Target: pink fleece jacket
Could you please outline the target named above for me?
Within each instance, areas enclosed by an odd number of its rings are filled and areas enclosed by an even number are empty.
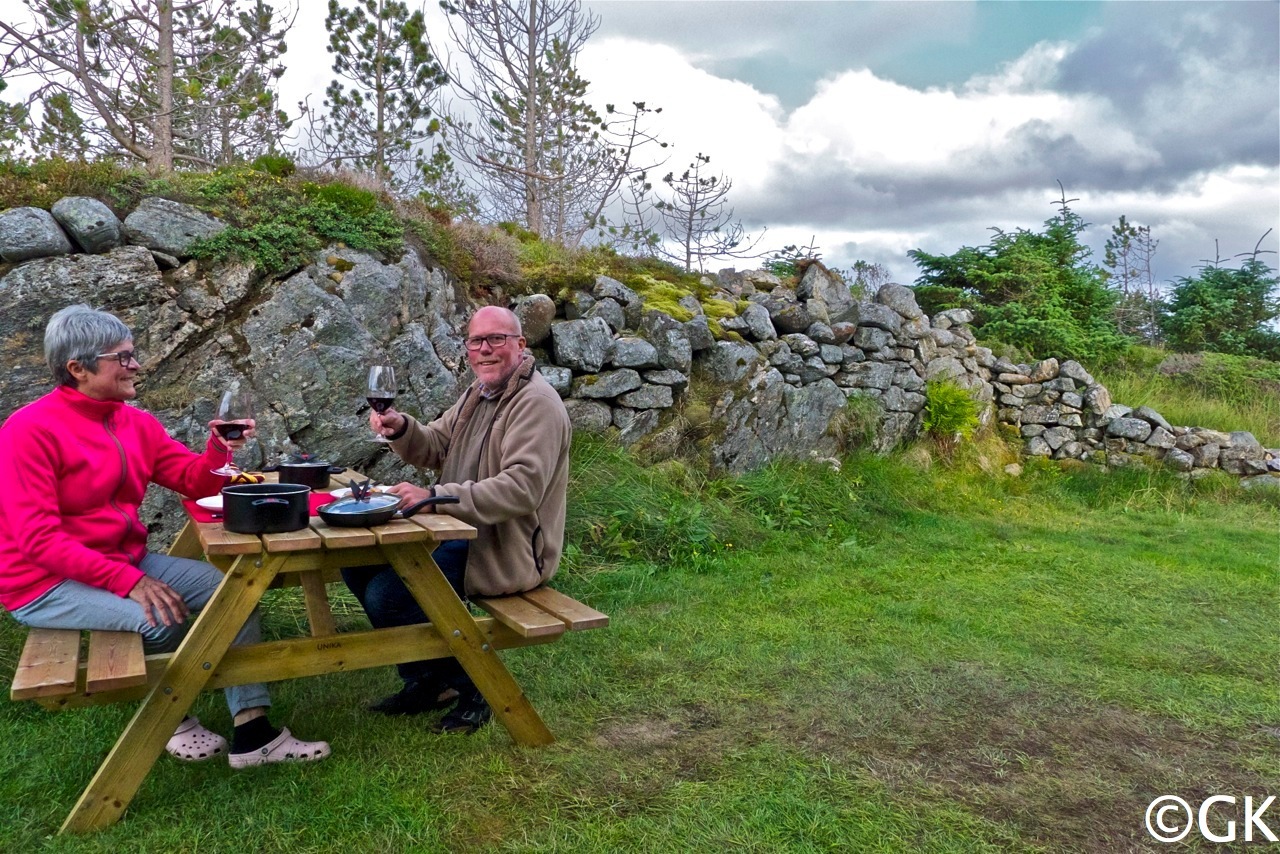
[[[215,494],[227,480],[210,472],[226,459],[210,437],[203,455],[197,455],[169,436],[160,422],[151,414],[118,402],[97,401],[63,385],[12,414],[0,429],[0,604],[11,611],[29,603],[64,579],[73,579],[126,597],[143,574],[137,565],[145,554],[147,531],[137,513],[150,481],[193,498]]]

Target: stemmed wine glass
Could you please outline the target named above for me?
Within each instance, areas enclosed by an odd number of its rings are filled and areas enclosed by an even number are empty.
[[[242,437],[249,426],[249,422],[253,417],[252,401],[248,391],[236,385],[224,392],[221,398],[216,417],[221,422],[214,427],[224,441],[238,439]],[[218,475],[233,476],[243,472],[234,462],[232,447],[227,443],[227,457],[224,465],[211,471]]]
[[[393,367],[386,365],[377,365],[370,368],[368,375],[367,390],[367,399],[372,408],[381,415],[393,404],[398,391]],[[385,443],[390,441],[380,434],[374,437],[372,441]]]

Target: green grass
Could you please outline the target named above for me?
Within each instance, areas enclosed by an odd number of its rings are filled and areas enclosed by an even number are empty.
[[[1172,424],[1207,427],[1228,432],[1238,430],[1251,432],[1266,447],[1280,447],[1280,363],[1221,354],[1176,354],[1150,348],[1134,347],[1119,363],[1094,371],[1095,378],[1108,388],[1113,401],[1136,408],[1145,405],[1157,410]]]
[[[431,736],[424,720],[384,720],[361,711],[364,703],[395,689],[395,675],[382,669],[275,685],[275,720],[334,744],[334,757],[318,765],[231,772],[224,764],[184,765],[162,756],[120,824],[91,838],[51,837],[132,712],[125,707],[53,714],[25,702],[0,705],[0,840],[8,851],[650,851],[742,849],[754,851],[1107,851],[1144,847],[1142,812],[1156,794],[1260,793],[1280,790],[1276,626],[1280,506],[1217,480],[1191,485],[1157,473],[1070,474],[1039,464],[1017,479],[981,473],[978,448],[961,448],[952,467],[911,465],[906,458],[847,457],[840,473],[821,466],[781,464],[737,480],[709,480],[679,463],[643,468],[601,440],[578,440],[574,452],[570,558],[556,586],[612,615],[612,626],[503,656],[559,740],[547,749],[518,748],[499,725],[470,738]],[[272,632],[296,631],[300,606],[281,591],[265,618]],[[23,631],[7,618],[0,625],[0,679],[10,674]],[[214,728],[230,728],[220,696],[209,694],[196,710]],[[361,620],[343,596],[342,622]]]

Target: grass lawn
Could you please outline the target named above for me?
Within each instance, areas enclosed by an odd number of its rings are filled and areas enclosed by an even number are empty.
[[[1074,473],[1033,466],[1019,479],[982,474],[970,459],[949,467],[912,465],[905,459],[850,458],[839,473],[818,465],[778,466],[736,481],[704,481],[673,464],[641,469],[607,446],[581,440],[575,447],[570,556],[556,586],[611,615],[612,626],[503,656],[559,741],[544,749],[518,748],[498,725],[470,738],[432,736],[420,719],[387,720],[362,712],[363,704],[397,687],[388,670],[334,675],[275,686],[275,720],[333,743],[334,757],[317,765],[230,771],[225,764],[185,765],[163,756],[119,824],[89,839],[51,837],[133,710],[115,707],[51,714],[32,704],[0,703],[0,845],[11,851],[778,851],[1106,851],[1159,849],[1142,828],[1145,808],[1156,795],[1280,794],[1280,629],[1280,505],[1269,499],[1142,472]],[[7,617],[0,625],[0,678],[11,676],[22,631]],[[204,722],[226,733],[230,725],[219,695],[209,694],[196,707]],[[281,599],[267,616],[277,632],[296,621],[297,603]],[[1265,816],[1280,833],[1280,806]]]

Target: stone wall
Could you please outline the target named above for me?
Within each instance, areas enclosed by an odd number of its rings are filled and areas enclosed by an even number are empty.
[[[513,302],[541,371],[564,398],[578,431],[608,431],[658,457],[688,450],[691,439],[714,471],[746,472],[780,456],[834,456],[841,447],[831,423],[853,397],[876,415],[875,448],[885,450],[918,434],[928,381],[947,378],[972,391],[987,421],[996,418],[1020,431],[1030,455],[1078,459],[1110,466],[1159,461],[1192,475],[1214,467],[1275,486],[1278,453],[1264,449],[1250,435],[1168,425],[1156,412],[1114,405],[1105,389],[1075,362],[1014,365],[976,343],[965,309],[925,317],[909,288],[885,284],[870,301],[857,301],[838,277],[814,263],[793,288],[764,271],[725,271],[704,280],[710,299],[683,298],[676,310],[658,311],[622,283],[600,275],[591,288],[562,297],[529,296]],[[190,242],[224,227],[198,211],[166,200],[147,199],[121,224],[99,201],[61,201],[52,212],[17,209],[0,213],[0,346],[8,369],[0,380],[0,418],[49,389],[41,348],[42,327],[53,310],[81,301],[115,312],[130,325],[145,362],[139,400],[189,446],[199,446],[219,393],[233,380],[249,383],[258,401],[259,437],[241,456],[242,465],[259,466],[300,448],[387,480],[419,476],[369,439],[363,377],[369,365],[389,361],[402,381],[397,406],[427,420],[442,412],[470,379],[461,340],[466,318],[476,307],[456,280],[410,250],[397,260],[335,246],[318,252],[303,268],[268,279],[242,263],[202,265],[186,257]],[[143,509],[159,543],[172,535],[177,515],[173,498],[160,494]],[[704,305],[721,307],[717,318],[704,315]]]

